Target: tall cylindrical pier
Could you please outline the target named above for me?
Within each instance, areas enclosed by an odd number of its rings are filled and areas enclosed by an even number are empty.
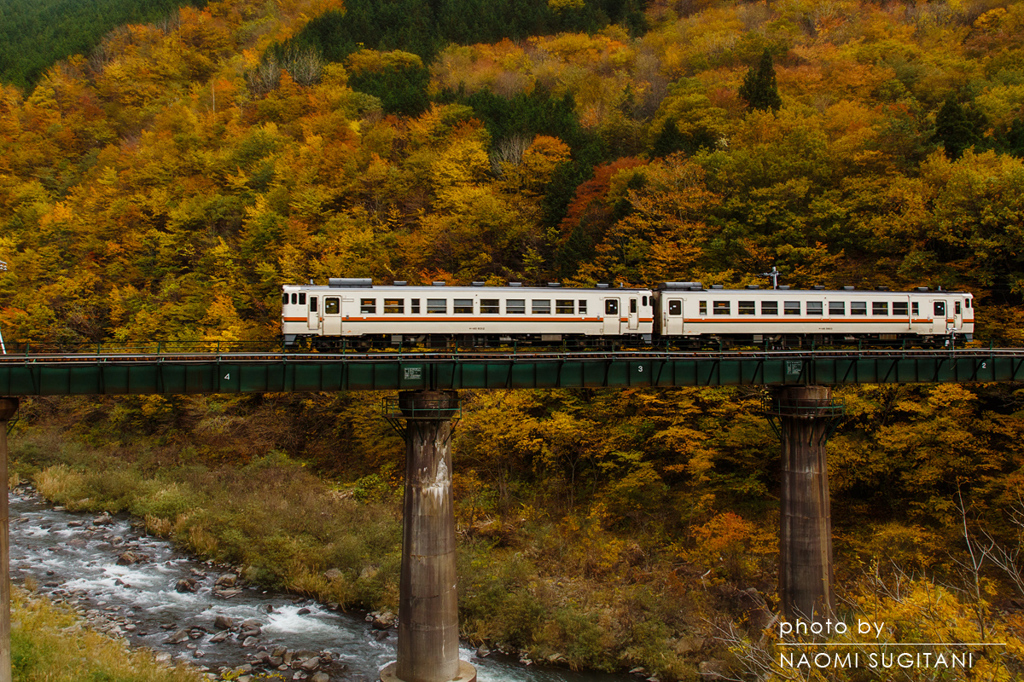
[[[18,410],[18,398],[0,397],[0,479],[2,486],[0,497],[0,682],[12,682],[12,670],[10,628],[10,610],[11,596],[9,567],[10,553],[8,491],[9,482],[7,436],[8,423]]]
[[[781,495],[779,591],[784,616],[789,620],[822,621],[833,616],[834,604],[830,500],[826,453],[826,442],[831,423],[837,412],[829,387],[815,386],[788,386],[778,390],[772,411],[779,420],[782,449],[782,491]]]
[[[404,502],[403,548],[400,586],[397,661],[384,669],[381,676],[382,682],[474,682],[477,674],[471,664],[459,660],[459,644],[454,510],[451,483],[452,464],[450,446],[452,419],[458,412],[457,391],[406,391],[399,394],[398,406],[406,423],[406,468]]]

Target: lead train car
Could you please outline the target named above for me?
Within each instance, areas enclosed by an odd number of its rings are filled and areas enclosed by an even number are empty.
[[[940,345],[949,340],[972,340],[974,330],[974,298],[970,293],[923,289],[910,292],[873,291],[848,288],[841,290],[738,289],[704,288],[699,283],[669,282],[659,285],[656,297],[656,333],[674,340],[687,339],[695,343],[712,340],[733,344],[809,345],[812,341],[824,345],[858,340],[888,342],[909,340],[917,345]]]
[[[282,297],[282,327],[285,344],[291,346],[308,337],[315,347],[339,346],[342,339],[352,339],[358,344],[380,339],[393,343],[423,344],[453,337],[467,338],[476,345],[492,341],[562,341],[565,337],[634,338],[648,342],[652,340],[654,321],[654,296],[652,290],[602,287],[591,289],[573,289],[557,287],[486,287],[479,283],[469,287],[394,285],[375,287],[370,279],[331,278],[328,286],[306,285],[284,285]]]

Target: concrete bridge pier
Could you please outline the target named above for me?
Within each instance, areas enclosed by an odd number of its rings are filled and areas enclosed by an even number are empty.
[[[16,413],[19,403],[18,398],[0,397],[0,482],[0,541],[0,682],[11,682],[12,678],[10,627],[10,612],[11,594],[9,570],[10,545],[9,538],[9,522],[8,489],[9,483],[7,437],[8,422]]]
[[[406,456],[402,561],[400,589],[397,660],[381,671],[381,682],[475,682],[477,675],[474,666],[459,659],[459,641],[455,542],[456,538],[451,481],[452,469],[450,443],[454,419],[460,413],[457,391],[425,391],[401,391],[396,411],[385,411],[394,425],[400,418],[405,420]]]
[[[779,589],[782,611],[786,620],[823,621],[834,615],[833,571],[830,502],[826,452],[826,442],[835,420],[843,414],[843,406],[833,401],[830,388],[819,386],[787,386],[777,390],[768,415],[778,419],[778,429],[782,444],[782,488],[781,499]]]

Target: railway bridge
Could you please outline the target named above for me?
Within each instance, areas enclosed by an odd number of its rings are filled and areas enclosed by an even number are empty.
[[[23,396],[322,392],[362,390],[399,391],[397,399],[385,401],[384,416],[406,435],[406,456],[403,545],[397,661],[380,672],[383,682],[471,682],[477,678],[471,665],[458,659],[458,629],[450,442],[453,419],[459,414],[458,390],[718,386],[749,386],[766,388],[765,413],[783,440],[779,588],[786,618],[826,619],[834,610],[830,508],[825,449],[826,436],[842,414],[842,405],[832,397],[832,386],[855,384],[1024,382],[1024,349],[825,349],[801,351],[678,352],[625,350],[614,352],[448,352],[298,353],[256,352],[215,346],[184,348],[155,344],[148,348],[94,347],[87,352],[32,352],[26,347],[0,357],[0,478],[6,487],[0,501],[0,682],[10,681],[7,473],[7,427]]]

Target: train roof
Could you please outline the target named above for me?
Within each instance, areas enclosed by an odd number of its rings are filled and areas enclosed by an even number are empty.
[[[722,285],[703,286],[701,282],[663,282],[656,285],[658,291],[706,292],[712,293],[719,292],[738,293],[745,292],[766,294],[783,292],[825,294],[856,294],[879,295],[908,294],[959,294],[972,295],[968,292],[920,287],[909,290],[892,290],[886,287],[880,287],[873,289],[858,289],[852,286],[845,286],[839,289],[827,289],[822,286],[814,286],[809,289],[799,289],[784,285],[780,285],[777,289],[765,288],[754,285],[749,285],[743,288],[726,288]]]
[[[332,278],[327,285],[284,285],[285,288],[293,288],[311,291],[329,292],[343,290],[361,290],[395,292],[414,290],[420,292],[431,292],[478,293],[482,290],[492,290],[499,289],[505,292],[527,291],[533,293],[539,292],[556,293],[560,291],[585,292],[608,292],[612,291],[623,292],[651,293],[651,288],[615,287],[607,284],[586,288],[565,287],[558,283],[550,283],[546,286],[524,286],[520,283],[514,282],[501,286],[488,286],[481,282],[475,282],[469,286],[449,286],[443,282],[435,282],[431,284],[411,285],[398,280],[392,284],[373,284],[372,280],[362,279]]]

